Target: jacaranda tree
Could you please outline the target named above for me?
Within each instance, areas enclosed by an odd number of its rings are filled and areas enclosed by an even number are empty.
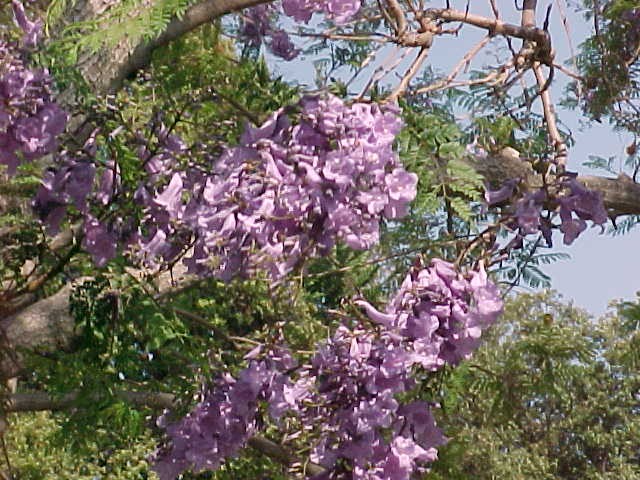
[[[157,447],[147,458],[161,480],[208,471],[256,476],[256,463],[230,462],[249,446],[271,459],[259,465],[282,474],[319,478],[408,479],[428,471],[447,439],[447,425],[437,421],[444,380],[480,346],[482,333],[500,318],[504,294],[523,282],[537,287],[548,280],[538,266],[555,258],[541,251],[557,241],[570,245],[590,226],[630,229],[640,214],[639,162],[635,142],[628,147],[627,170],[615,178],[577,175],[570,153],[573,141],[555,112],[558,79],[569,86],[562,99],[587,121],[605,121],[636,136],[640,7],[629,1],[585,2],[579,7],[593,25],[593,37],[584,39],[569,68],[556,59],[548,25],[569,23],[563,1],[544,10],[533,0],[499,6],[495,0],[455,9],[449,2],[336,0],[82,1],[56,0],[25,5],[16,0],[6,7],[0,49],[1,259],[2,378],[7,385],[4,411],[64,410],[67,441],[106,452],[135,439],[154,437]],[[485,33],[443,76],[428,61],[444,35],[464,36],[473,29]],[[315,87],[271,75],[266,57],[315,71]],[[486,49],[493,49],[492,66],[471,67],[487,58]]]

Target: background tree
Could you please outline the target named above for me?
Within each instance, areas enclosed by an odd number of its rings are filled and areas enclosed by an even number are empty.
[[[431,475],[435,478],[594,478],[636,478],[638,474],[638,376],[634,366],[637,361],[637,302],[619,305],[617,312],[597,321],[571,305],[564,304],[554,293],[544,292],[539,294],[520,295],[507,305],[503,319],[473,360],[457,369],[444,384],[445,402],[442,410],[448,424],[457,426],[448,430],[453,439],[442,451]]]

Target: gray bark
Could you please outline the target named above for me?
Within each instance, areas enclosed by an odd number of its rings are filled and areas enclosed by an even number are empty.
[[[167,26],[166,30],[156,38],[146,42],[140,38],[124,38],[113,48],[84,55],[79,63],[81,71],[85,79],[94,89],[98,93],[114,93],[121,89],[125,80],[149,65],[153,51],[158,48],[165,45],[204,24],[224,15],[274,0],[206,0],[191,6],[181,18],[174,18]],[[78,0],[70,17],[70,21],[85,21],[97,18],[118,4],[121,0]],[[143,5],[152,6],[156,0],[144,0]]]
[[[640,215],[640,185],[624,174],[620,174],[617,178],[612,178],[593,176],[578,176],[578,180],[588,188],[597,191],[602,194],[605,207],[612,218],[627,215]],[[469,160],[474,169],[494,188],[498,187],[508,179],[517,178],[523,179],[526,185],[531,188],[540,188],[543,184],[542,176],[536,173],[533,169],[530,162],[525,159],[520,159],[514,150],[511,155],[506,148],[506,154],[489,156],[485,158],[477,158]]]
[[[21,350],[27,349],[45,353],[60,349],[66,349],[69,345],[74,336],[74,322],[69,310],[69,298],[74,284],[69,283],[56,293],[29,306],[15,314],[0,321],[0,329],[2,333],[2,355],[0,359],[0,378],[7,379],[19,375],[23,368]],[[77,283],[84,279],[79,279]]]
[[[76,335],[75,328],[75,321],[70,312],[70,296],[75,286],[91,278],[83,277],[66,285],[55,294],[35,302],[5,318],[0,318],[0,380],[5,380],[20,375],[24,368],[22,356],[20,352],[31,351],[43,354],[58,350],[65,350],[69,348]],[[169,295],[173,290],[189,283],[194,278],[186,274],[186,270],[181,264],[177,264],[171,272],[164,272],[155,279],[155,294],[159,299]],[[131,269],[130,275],[144,276],[144,272]]]

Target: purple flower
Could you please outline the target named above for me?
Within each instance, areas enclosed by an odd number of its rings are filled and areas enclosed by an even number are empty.
[[[328,16],[334,20],[338,24],[342,24],[350,20],[359,10],[361,6],[361,0],[325,0],[325,8]]]
[[[3,59],[0,66],[0,163],[7,165],[9,174],[13,175],[21,162],[34,160],[57,149],[57,138],[64,130],[67,119],[66,113],[52,100],[51,79],[46,71],[27,68],[28,54],[15,43],[9,43],[0,37],[0,55]],[[15,20],[18,25],[27,31],[24,41],[28,43],[35,39],[36,32],[40,26],[40,22],[30,22],[26,17],[22,4],[14,0],[13,5]]]
[[[352,18],[359,10],[361,6],[361,0],[283,0],[283,9],[286,15],[293,17],[296,21],[307,23],[315,12],[323,12],[330,18],[339,24],[344,23]]]
[[[202,399],[189,414],[179,421],[167,426],[166,430],[171,442],[168,448],[156,454],[153,467],[162,480],[172,480],[185,470],[192,469],[197,472],[217,469],[225,458],[233,456],[244,446],[257,429],[257,417],[258,402],[265,399],[273,384],[280,379],[279,371],[292,367],[290,356],[287,352],[277,351],[269,351],[273,358],[262,360],[251,360],[247,368],[241,371],[236,380],[229,373],[220,377],[204,395]]]
[[[159,228],[147,243],[142,243],[141,247],[143,256],[152,264],[157,258],[161,258],[171,245],[166,240],[167,238],[166,233]]]
[[[36,116],[24,118],[17,121],[15,127],[15,137],[20,142],[22,147],[26,153],[31,154],[37,153],[44,150],[47,145],[49,145],[52,140],[52,136],[46,131],[46,124],[43,119]]]
[[[178,217],[182,209],[181,197],[183,190],[183,182],[179,173],[175,173],[172,177],[170,182],[161,195],[157,195],[154,201],[157,205],[164,208],[171,217],[176,218]]]
[[[588,189],[578,181],[575,173],[566,172],[553,183],[540,189],[527,193],[516,202],[513,216],[512,228],[517,229],[516,235],[504,250],[522,248],[523,240],[526,235],[541,233],[548,246],[552,246],[552,229],[557,226],[552,222],[558,217],[554,214],[559,213],[560,221],[559,229],[564,234],[563,242],[569,246],[586,228],[588,219],[599,226],[607,222],[608,216],[599,192]],[[503,202],[511,198],[517,181],[513,179],[508,181],[497,191],[486,191],[485,198],[490,206]],[[543,216],[543,209],[549,210],[549,215]]]
[[[407,203],[413,200],[417,193],[417,186],[418,178],[416,174],[408,172],[401,168],[395,168],[391,174],[386,175],[385,181],[389,194],[390,199]]]
[[[271,36],[271,40],[269,43],[269,48],[273,54],[288,61],[292,60],[297,57],[300,51],[291,40],[289,36],[285,31],[280,30],[272,33]]]
[[[4,96],[8,97],[9,101],[16,99],[19,99],[27,95],[27,89],[34,81],[36,78],[33,71],[20,69],[16,69],[6,73],[2,78],[0,84],[0,88]],[[6,118],[10,118],[8,114],[5,114]]]
[[[114,161],[108,161],[105,169],[102,174],[100,181],[99,188],[96,194],[96,199],[104,205],[107,205],[111,200],[118,188],[120,178],[119,167]]]
[[[282,0],[282,6],[285,14],[293,18],[297,21],[307,23],[311,18],[315,10],[314,4],[314,0]]]
[[[518,179],[510,179],[505,181],[501,187],[497,190],[491,191],[493,190],[486,189],[485,194],[485,199],[488,205],[491,206],[501,203],[511,198],[517,185],[518,185],[519,181]]]
[[[593,223],[601,225],[607,222],[608,215],[604,206],[600,192],[589,190],[574,178],[569,177],[562,185],[570,189],[571,194],[561,200],[561,204],[572,210],[583,220],[592,220]]]
[[[196,176],[192,171],[172,175],[168,184],[148,207],[145,223],[147,231],[155,231],[160,226],[168,237],[189,232],[196,238],[197,258],[185,258],[191,272],[227,279],[249,275],[259,268],[278,281],[310,256],[326,255],[339,240],[354,249],[368,249],[379,241],[379,225],[382,217],[397,218],[406,214],[408,204],[416,195],[417,175],[404,171],[392,146],[401,125],[396,106],[381,108],[357,103],[349,106],[336,97],[328,95],[320,97],[305,97],[299,102],[300,113],[294,123],[283,110],[276,111],[262,126],[247,128],[241,138],[241,146],[226,149],[212,167],[213,174]],[[163,173],[172,156],[166,150],[160,149],[146,164],[155,182],[167,182]],[[145,249],[147,263],[158,265],[149,255],[149,250]]]
[[[572,210],[563,204],[561,199],[560,215],[561,221],[560,231],[564,233],[563,243],[566,245],[570,245],[587,227],[586,223],[582,218],[574,219],[572,215]]]
[[[262,42],[264,37],[268,35],[272,30],[272,21],[271,16],[273,12],[273,5],[267,4],[262,4],[246,9],[244,15],[243,13],[240,35],[254,47],[258,47]]]
[[[416,401],[402,406],[398,413],[403,416],[407,423],[408,429],[411,435],[421,446],[429,451],[446,443],[447,439],[442,432],[437,426],[432,411],[431,405],[423,401]]]
[[[89,162],[78,162],[72,164],[69,168],[64,188],[65,194],[71,199],[78,210],[82,211],[86,211],[86,201],[87,197],[92,190],[95,174],[95,166]]]
[[[42,21],[38,20],[34,22],[29,21],[26,15],[23,4],[17,0],[12,0],[12,4],[14,16],[14,20],[17,26],[23,30],[24,34],[22,41],[26,47],[32,47],[36,45],[40,36],[42,28]]]
[[[92,256],[94,263],[97,267],[101,267],[105,266],[107,262],[116,256],[116,248],[117,246],[115,236],[100,222],[95,218],[88,214],[85,220],[83,230],[84,234],[83,241],[83,248]]]
[[[532,234],[538,232],[540,224],[540,217],[542,210],[542,206],[535,194],[527,193],[516,205],[515,215],[520,232],[524,235]]]

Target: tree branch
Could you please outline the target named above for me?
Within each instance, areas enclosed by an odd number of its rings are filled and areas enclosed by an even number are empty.
[[[70,393],[61,397],[55,397],[43,392],[34,392],[30,393],[14,393],[8,397],[5,408],[5,412],[56,411],[63,411],[74,407],[79,397],[77,392]],[[248,440],[248,445],[257,451],[288,467],[297,466],[302,466],[306,475],[313,476],[327,472],[322,466],[309,462],[304,462],[279,444],[259,435],[255,436]],[[176,399],[173,394],[167,393],[128,391],[120,391],[115,394],[120,399],[137,406],[145,406],[158,409],[169,409],[176,406]]]
[[[536,28],[536,21],[535,16],[537,5],[537,0],[524,0],[522,8],[521,23],[522,27],[527,28]]]
[[[74,337],[74,321],[69,311],[69,298],[74,285],[70,282],[52,296],[36,302],[15,314],[0,321],[0,329],[3,334],[0,359],[0,378],[7,379],[19,375],[22,369],[20,350],[29,349],[45,352],[67,348]],[[86,279],[82,278],[77,281]]]
[[[0,321],[0,328],[5,332],[6,342],[11,350],[32,349],[40,351],[49,351],[53,349],[67,348],[75,336],[74,329],[74,321],[69,312],[69,296],[72,286],[68,284],[53,296],[38,301],[11,316]],[[611,217],[627,215],[640,215],[640,185],[624,174],[616,178],[609,178],[593,176],[579,176],[578,180],[588,188],[598,191],[602,194],[605,206]],[[501,156],[491,156],[481,159],[469,158],[468,163],[492,185],[498,187],[507,180],[513,178],[521,178],[531,188],[540,188],[543,184],[542,177],[532,169],[530,162],[515,157]],[[158,299],[166,296],[168,292],[178,289],[189,281],[188,277],[180,278],[174,283],[169,272],[158,277]],[[10,378],[19,374],[22,368],[19,361],[14,361],[11,356],[4,354],[0,360],[0,378]],[[182,277],[183,273],[178,272],[177,277]]]
[[[453,9],[436,9],[434,8],[425,10],[425,15],[447,22],[459,22],[475,26],[486,30],[493,35],[500,35],[517,38],[534,42],[537,46],[540,60],[546,63],[552,58],[551,51],[551,40],[548,32],[542,29],[534,27],[525,27],[504,22],[496,18],[491,18]]]
[[[202,25],[224,15],[264,3],[268,3],[274,0],[205,0],[189,7],[181,18],[174,17],[169,23],[163,33],[154,39],[149,41],[138,39],[133,40],[126,38],[112,50],[91,56],[81,67],[84,77],[98,93],[115,93],[122,87],[124,80],[132,76],[149,65],[153,51],[192,31]],[[90,15],[97,14],[92,10],[88,10]]]
[[[578,176],[577,180],[590,189],[600,192],[603,198],[604,205],[612,218],[625,215],[640,215],[640,184],[635,182],[628,176],[622,174],[615,178],[609,178],[597,176]],[[507,180],[520,177],[526,185],[533,189],[542,187],[544,183],[542,177],[534,171],[529,161],[514,156],[500,155],[490,155],[485,158],[470,157],[467,162],[494,187],[499,187]]]
[[[3,318],[1,312],[7,309],[4,305],[0,305],[0,380],[19,376],[23,369],[22,358],[19,352],[29,350],[45,353],[56,350],[67,350],[76,336],[74,319],[70,312],[70,296],[74,287],[79,284],[91,279],[91,277],[81,277],[66,285],[53,295],[24,306],[11,315]],[[179,263],[169,272],[164,272],[155,278],[155,293],[158,298],[164,297],[176,289],[176,284],[184,285],[192,282],[192,276],[187,275],[185,266]],[[136,276],[145,275],[142,271],[131,269],[130,274]]]
[[[416,75],[418,73],[424,62],[427,58],[429,53],[429,46],[425,47],[422,47],[414,60],[403,76],[401,80],[394,90],[387,99],[389,101],[397,101],[398,98],[405,93],[408,88],[411,81]]]
[[[556,115],[555,110],[548,87],[548,83],[545,79],[542,72],[542,68],[539,62],[534,62],[533,66],[533,70],[538,86],[543,108],[543,112],[550,139],[554,147],[555,153],[555,161],[560,170],[565,168],[568,155],[568,150],[565,142],[557,126]]]
[[[52,396],[43,392],[33,392],[31,393],[15,393],[9,396],[5,407],[5,411],[10,412],[55,411],[63,411],[74,407],[79,397],[77,392],[70,393],[60,397]],[[139,406],[146,406],[159,409],[171,408],[175,406],[175,396],[168,393],[143,392],[131,391],[121,391],[116,393],[117,397],[131,404]]]

